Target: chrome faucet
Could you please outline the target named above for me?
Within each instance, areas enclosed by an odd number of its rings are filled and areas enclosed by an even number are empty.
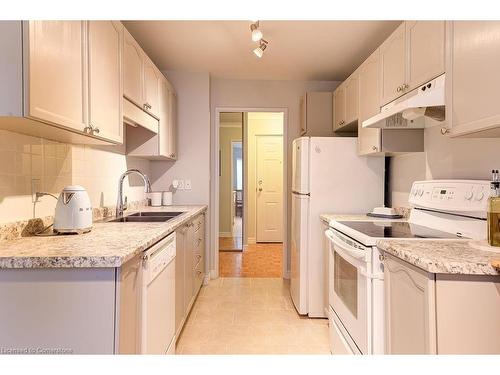
[[[123,216],[123,211],[127,208],[124,208],[123,199],[123,182],[126,176],[133,173],[137,174],[143,178],[145,186],[145,193],[151,193],[151,184],[149,179],[147,175],[143,174],[142,172],[137,169],[129,169],[120,176],[119,180],[118,189],[118,193],[116,209],[115,216],[119,217]]]

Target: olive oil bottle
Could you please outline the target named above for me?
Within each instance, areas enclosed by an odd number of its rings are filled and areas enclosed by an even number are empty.
[[[488,230],[488,241],[491,246],[500,246],[500,191],[499,170],[492,170],[492,180],[490,186],[491,190],[489,199],[488,200],[487,220]]]

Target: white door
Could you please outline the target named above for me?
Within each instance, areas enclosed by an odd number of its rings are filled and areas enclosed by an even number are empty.
[[[299,193],[309,193],[309,170],[308,166],[309,156],[309,137],[301,137],[303,138],[298,138],[293,141],[293,148],[292,171],[292,191]]]
[[[266,135],[264,136],[257,136],[256,149],[257,171],[256,175],[257,183],[257,242],[283,242],[283,140],[281,135]]]

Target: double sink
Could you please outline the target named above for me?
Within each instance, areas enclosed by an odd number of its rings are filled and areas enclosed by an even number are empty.
[[[132,214],[107,221],[108,222],[120,222],[124,223],[131,222],[165,222],[171,220],[185,212],[138,212]]]

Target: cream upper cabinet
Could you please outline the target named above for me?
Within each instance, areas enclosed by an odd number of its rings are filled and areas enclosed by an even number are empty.
[[[358,76],[356,72],[348,78],[345,84],[345,123],[348,124],[352,123],[358,120]]]
[[[386,341],[386,354],[436,354],[437,350],[436,343],[436,324],[434,275],[419,269],[399,259],[386,254],[384,262],[385,313]]]
[[[380,112],[380,52],[378,48],[361,66],[358,70],[359,94],[359,109],[358,132],[358,154],[364,155],[381,151],[381,129],[362,128],[362,122]]]
[[[88,26],[89,60],[89,125],[102,137],[121,143],[123,139],[122,100],[123,91],[122,80],[122,63],[123,27],[120,22],[112,21],[89,21]]]
[[[333,116],[334,120],[333,123],[333,127],[334,131],[339,128],[346,124],[345,117],[346,112],[346,108],[345,101],[346,103],[345,85],[341,84],[334,92],[333,97],[333,104],[334,112]]]
[[[87,54],[85,42],[86,36],[86,23],[82,21],[29,21],[28,28],[29,39],[28,80],[28,101],[27,116],[81,131],[87,128],[86,108],[87,94]]]
[[[446,72],[446,91],[447,125],[450,129],[451,136],[485,137],[500,137],[500,106],[498,100],[498,90],[500,86],[500,71],[498,65],[500,58],[500,22],[492,21],[454,21],[447,23],[447,46],[448,54]]]
[[[380,47],[381,75],[381,105],[384,105],[401,95],[405,84],[405,61],[406,57],[405,44],[405,23],[402,23]]]
[[[160,108],[159,131],[158,135],[159,143],[159,155],[171,159],[177,159],[176,148],[176,96],[175,92],[167,80],[164,78],[160,80]]]
[[[160,97],[159,93],[160,87],[160,78],[162,75],[158,70],[154,64],[145,55],[144,60],[144,101],[143,108],[148,112],[156,117],[159,117],[160,111]]]
[[[169,89],[169,115],[170,113],[169,120],[169,126],[168,149],[165,155],[173,160],[177,160],[178,157],[177,152],[177,129],[178,125],[177,112],[177,108],[178,102],[176,93],[173,89]]]
[[[129,100],[141,108],[143,108],[144,103],[143,99],[144,91],[143,64],[143,54],[142,50],[130,33],[125,28],[124,32],[123,65],[124,71],[123,76],[124,96]]]
[[[407,56],[406,82],[409,86],[406,91],[413,89],[444,73],[445,69],[445,21],[406,21],[406,39],[408,58]]]

